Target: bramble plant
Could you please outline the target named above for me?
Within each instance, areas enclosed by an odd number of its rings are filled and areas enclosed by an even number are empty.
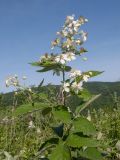
[[[91,71],[83,72],[79,70],[74,70],[68,63],[74,60],[80,56],[81,58],[83,54],[87,52],[86,48],[81,47],[87,39],[88,33],[81,30],[81,26],[85,24],[88,20],[83,17],[79,17],[76,21],[74,15],[67,17],[63,26],[61,30],[57,33],[57,37],[51,44],[53,49],[59,53],[53,53],[48,54],[48,53],[41,57],[39,61],[31,64],[35,66],[42,67],[38,72],[42,72],[53,71],[53,73],[59,76],[62,75],[62,86],[61,84],[62,89],[60,94],[62,99],[61,104],[43,109],[44,116],[49,114],[51,118],[51,121],[49,121],[49,127],[53,130],[54,134],[45,141],[40,147],[39,151],[36,156],[42,159],[55,160],[68,160],[84,158],[94,160],[100,160],[103,158],[99,152],[100,142],[95,139],[96,130],[93,124],[88,120],[81,115],[81,113],[88,105],[92,98],[97,98],[91,96],[89,92],[83,87],[84,82],[87,82],[89,78],[96,76],[102,73],[98,71]],[[76,108],[74,112],[67,106],[67,98],[72,95],[75,95],[83,99],[84,103],[80,106]],[[86,57],[81,59],[86,60]]]
[[[30,87],[26,87],[25,82],[24,84],[20,83],[20,80],[17,75],[13,75],[15,76],[10,76],[6,79],[5,83],[7,88],[8,87],[12,86],[16,89],[15,90],[13,97],[13,112],[16,108],[18,103],[18,100],[24,101],[25,103],[25,101],[32,104],[33,107],[34,105],[34,100],[36,95],[35,94]],[[23,76],[22,79],[24,81],[28,78],[25,76]]]

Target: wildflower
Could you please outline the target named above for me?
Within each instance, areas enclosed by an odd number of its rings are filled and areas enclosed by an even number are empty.
[[[74,42],[78,45],[80,45],[82,43],[80,39],[78,39]]]
[[[67,37],[68,33],[66,30],[62,30],[61,33],[61,34],[63,37]]]
[[[88,35],[86,32],[82,31],[80,32],[82,39],[82,40],[84,43],[87,39],[87,35]]]
[[[70,84],[67,82],[63,84],[63,91],[68,92],[70,92]]]
[[[64,44],[68,49],[70,46],[72,46],[73,43],[72,40],[68,39],[67,40]]]
[[[65,23],[66,25],[72,22],[73,21],[75,16],[73,15],[71,16],[67,16],[66,19]]]
[[[32,128],[31,129],[35,128],[35,126],[32,120],[31,122],[30,120],[28,128]]]
[[[79,70],[72,70],[69,76],[71,78],[76,78],[77,76],[81,76],[81,71]]]
[[[60,42],[60,40],[58,38],[56,39],[55,40],[51,42],[51,46],[53,47],[57,46]]]
[[[67,52],[66,55],[65,59],[66,57],[66,61],[71,61],[76,59],[75,54],[71,52]]]
[[[79,18],[79,22],[81,25],[85,23],[85,22],[89,22],[87,21],[89,20],[81,16]]]
[[[40,61],[45,61],[51,59],[51,55],[47,55],[49,54],[47,53],[43,56],[41,56],[39,61],[42,62]]]
[[[90,77],[89,75],[83,75],[83,81],[87,82]]]
[[[16,86],[14,87],[19,86],[18,76],[16,75],[13,76],[11,76],[7,78],[5,82],[6,86],[7,87],[12,86]]]
[[[62,54],[57,56],[56,55],[55,61],[58,63],[65,64],[66,62],[66,54]]]
[[[72,83],[72,86],[71,86],[74,91],[74,92],[78,94],[79,91],[83,89],[82,87],[83,83],[83,82],[78,83],[76,82]]]

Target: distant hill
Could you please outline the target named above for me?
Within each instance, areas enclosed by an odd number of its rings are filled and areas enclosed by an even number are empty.
[[[85,87],[93,94],[101,94],[101,97],[95,101],[92,105],[94,105],[96,107],[114,107],[119,100],[120,102],[120,82],[89,82],[85,84]]]
[[[95,95],[97,94],[101,94],[101,97],[95,101],[92,105],[92,106],[96,108],[103,107],[113,107],[120,99],[120,82],[88,82],[83,86],[86,88],[93,94]],[[33,87],[33,89],[42,97],[40,97],[41,99],[39,100],[45,101],[43,100],[48,99],[55,96],[56,95],[59,88],[59,86],[55,86],[50,84],[49,85],[41,87]],[[8,106],[12,105],[13,99],[13,92],[11,92],[3,95],[2,100],[2,104],[0,104],[4,106]],[[76,106],[78,102],[77,101],[73,99],[73,103],[76,103]]]

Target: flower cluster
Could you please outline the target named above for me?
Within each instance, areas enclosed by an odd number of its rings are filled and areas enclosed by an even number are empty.
[[[57,35],[62,35],[60,36],[64,37],[72,36],[78,33],[79,31],[80,26],[89,21],[83,17],[79,17],[79,19],[75,20],[75,16],[73,15],[71,16],[67,16],[66,19],[65,23],[62,30],[63,31],[57,32]]]
[[[10,76],[6,79],[5,83],[7,88],[8,87],[11,86],[15,86],[15,87],[19,86],[19,83],[18,76],[16,75],[12,76]]]
[[[67,52],[66,54],[62,54],[55,57],[55,62],[59,63],[64,64],[67,62],[69,62],[76,59],[75,54],[71,52]]]
[[[82,73],[80,70],[72,70],[69,75],[69,82],[64,82],[63,85],[63,91],[66,92],[70,92],[71,91],[77,94],[83,89],[83,83],[88,81],[90,77],[91,75],[92,77],[92,72],[90,72],[87,74]],[[77,80],[77,78],[80,78],[80,80]]]
[[[75,45],[80,45],[84,43],[87,39],[87,33],[82,30],[80,30],[81,25],[82,25],[87,22],[89,21],[87,19],[83,17],[79,17],[79,19],[75,20],[75,19],[74,15],[70,16],[67,16],[65,23],[63,26],[62,30],[59,32],[57,32],[57,36],[58,34],[59,38],[57,38],[51,43],[52,47],[52,49],[57,46],[63,48],[61,49],[65,49],[70,50],[70,49],[75,47]]]
[[[19,80],[17,75],[13,75],[15,76],[9,76],[5,81],[6,88],[7,87],[13,86],[19,88],[23,88],[20,84]],[[22,79],[24,81],[28,78],[25,76],[23,76]]]
[[[82,30],[80,30],[80,26],[87,22],[88,20],[83,17],[79,17],[76,21],[74,15],[71,16],[67,16],[66,20],[61,31],[57,33],[58,38],[51,42],[52,48],[53,50],[55,46],[60,48],[62,53],[59,55],[54,56],[56,57],[52,57],[55,62],[59,63],[64,64],[73,60],[77,58],[74,56],[78,55],[76,53],[78,49],[80,54],[82,48],[77,48],[81,45],[87,40],[87,33]],[[41,59],[45,59],[47,60],[51,58],[51,56],[46,55],[41,57],[43,58]],[[82,52],[84,52],[83,49]]]

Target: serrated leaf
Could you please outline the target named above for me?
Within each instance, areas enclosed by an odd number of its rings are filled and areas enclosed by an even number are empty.
[[[56,147],[52,152],[49,158],[51,160],[71,160],[71,154],[69,149],[68,146],[64,145],[66,144],[61,143],[60,144],[56,146]]]
[[[81,98],[83,98],[84,101],[88,101],[92,96],[90,92],[86,89],[83,89],[78,96]]]
[[[79,153],[81,155],[79,156],[86,158],[90,160],[103,160],[103,158],[100,152],[95,148],[88,148],[83,151],[81,149]]]
[[[28,63],[31,64],[33,66],[40,66],[40,62],[31,62],[33,63]]]
[[[89,75],[91,77],[97,76],[103,73],[105,71],[95,71],[89,70],[91,71],[84,72],[83,75]]]
[[[77,107],[75,111],[76,115],[79,115],[80,113],[81,112],[85,109],[93,102],[101,96],[101,94],[96,95],[92,96],[92,98],[88,101],[87,102],[82,104],[83,105],[77,106]]]
[[[64,123],[69,123],[71,121],[71,117],[70,113],[61,106],[61,109],[60,107],[56,109],[53,110],[53,114],[55,119],[60,121]]]
[[[69,135],[66,141],[66,144],[71,147],[75,148],[79,148],[84,146],[91,147],[98,147],[99,146],[99,142],[96,140],[91,138],[85,137],[81,137],[75,134],[70,134],[72,135]]]
[[[80,117],[76,119],[73,121],[73,132],[81,132],[85,135],[94,135],[96,132],[96,130],[92,123],[85,118],[84,117]]]

